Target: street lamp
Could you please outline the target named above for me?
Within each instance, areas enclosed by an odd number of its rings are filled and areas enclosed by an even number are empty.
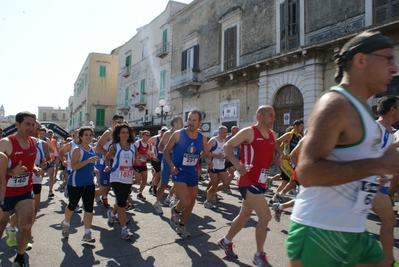
[[[166,119],[167,113],[170,112],[170,107],[166,105],[166,103],[164,99],[160,99],[162,100],[159,100],[159,106],[161,107],[156,107],[155,110],[155,114],[156,112],[157,116],[161,118],[161,126],[163,126],[163,120]]]

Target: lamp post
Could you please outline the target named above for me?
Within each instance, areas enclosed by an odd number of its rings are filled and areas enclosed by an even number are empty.
[[[160,99],[162,100],[159,100],[159,107],[157,107],[155,108],[155,112],[157,115],[157,116],[161,118],[161,128],[163,125],[163,120],[165,119],[169,111],[170,113],[170,107],[166,105],[166,103],[164,99]]]

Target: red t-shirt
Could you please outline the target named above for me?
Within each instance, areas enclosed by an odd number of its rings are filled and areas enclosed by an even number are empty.
[[[14,135],[7,136],[12,144],[13,149],[11,155],[8,155],[9,161],[8,168],[15,168],[22,160],[22,165],[26,167],[27,171],[23,174],[19,176],[6,176],[6,181],[7,185],[6,190],[5,197],[19,196],[32,191],[33,189],[32,171],[34,166],[37,151],[35,146],[31,137],[27,137],[31,146],[26,150],[22,148],[17,140]]]
[[[264,137],[256,126],[251,126],[254,132],[254,138],[251,144],[241,144],[240,148],[241,156],[240,160],[241,164],[249,165],[252,164],[252,168],[245,175],[240,177],[238,181],[238,186],[243,187],[255,185],[265,188],[266,186],[265,182],[273,159],[276,143],[273,134],[271,130],[268,131],[269,135],[269,139]]]

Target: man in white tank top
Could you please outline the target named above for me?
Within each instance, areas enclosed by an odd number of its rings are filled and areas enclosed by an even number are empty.
[[[387,179],[381,177],[386,174],[397,174],[399,170],[399,153],[396,143],[388,147],[385,153],[381,148],[383,135],[367,105],[367,98],[385,91],[394,74],[398,71],[394,58],[393,45],[389,38],[377,32],[364,32],[349,40],[342,48],[336,59],[338,70],[336,80],[340,85],[332,88],[318,100],[309,118],[307,136],[302,145],[297,170],[298,180],[302,186],[296,200],[292,215],[286,246],[289,259],[289,266],[354,266],[360,262],[366,266],[376,266],[383,263],[385,256],[375,238],[366,231],[366,220],[374,198],[381,183],[385,183]]]

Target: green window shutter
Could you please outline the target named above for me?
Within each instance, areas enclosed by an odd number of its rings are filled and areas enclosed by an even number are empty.
[[[125,99],[124,106],[127,107],[128,107],[129,103],[128,105],[129,97],[129,87],[125,88]]]
[[[100,66],[99,73],[99,77],[104,78],[106,77],[106,66]]]
[[[82,126],[82,111],[79,111],[79,126]]]
[[[167,29],[165,29],[163,30],[162,41],[162,52],[167,52]]]
[[[84,77],[85,83],[83,84],[87,85],[88,74],[86,72],[85,74],[85,79]]]
[[[103,127],[105,124],[105,109],[103,108],[97,108],[96,111],[96,121],[95,125],[101,127]]]
[[[160,85],[159,98],[161,99],[165,98],[165,94],[166,78],[166,70],[164,70],[160,72]]]
[[[144,97],[145,93],[145,79],[142,79],[140,83],[140,103],[144,103],[145,102],[144,98],[145,99]]]
[[[131,64],[131,55],[130,55],[126,57],[125,62],[125,66],[130,66]]]

